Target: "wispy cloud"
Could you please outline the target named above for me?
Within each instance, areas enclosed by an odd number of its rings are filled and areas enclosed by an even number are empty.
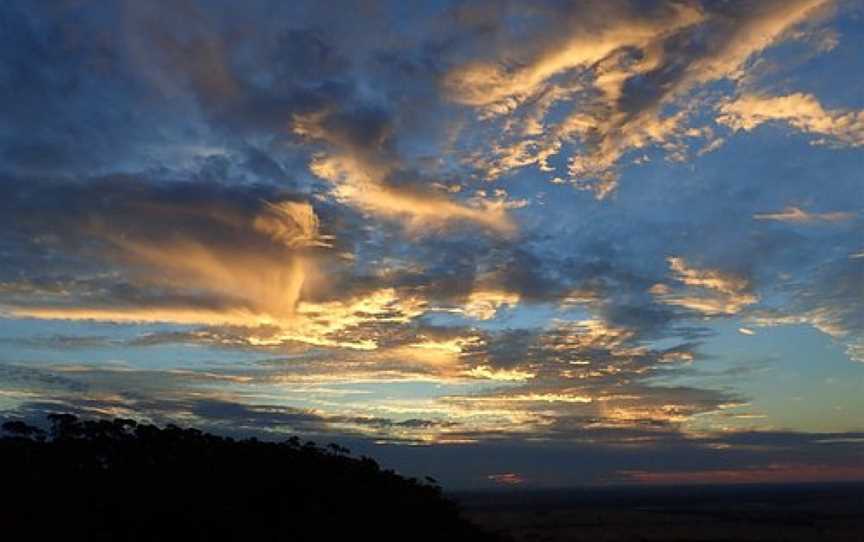
[[[792,292],[792,300],[780,309],[755,311],[750,317],[755,324],[765,326],[788,325],[809,325],[815,328],[845,345],[848,357],[855,361],[863,361],[862,352],[864,321],[864,297],[860,294],[864,283],[864,263],[859,259],[841,258],[824,264],[812,281],[807,284],[797,286]]]
[[[390,129],[387,119],[373,117],[369,126],[344,126],[352,121],[351,117],[324,111],[295,117],[293,124],[294,133],[313,142],[324,142],[328,148],[314,157],[309,166],[311,173],[334,184],[333,192],[336,198],[371,214],[404,222],[412,234],[448,226],[452,221],[467,221],[481,225],[499,233],[512,234],[515,230],[515,224],[507,215],[507,207],[504,201],[479,199],[469,204],[455,201],[445,192],[431,190],[418,179],[395,184],[396,179],[419,174],[405,168],[391,148]]]
[[[864,146],[864,111],[836,110],[826,110],[815,96],[809,94],[796,93],[783,96],[742,95],[720,106],[717,122],[736,130],[751,131],[765,123],[775,121],[785,122],[793,128],[805,133],[822,136],[813,143],[857,147]]]
[[[678,292],[668,285],[661,283],[655,284],[649,291],[664,303],[679,306],[709,315],[732,315],[757,302],[759,297],[754,293],[748,280],[742,276],[713,269],[693,267],[680,257],[669,257],[668,262],[675,279],[690,289],[684,292]]]
[[[852,220],[857,216],[856,213],[835,211],[835,212],[814,213],[803,210],[798,207],[791,206],[783,209],[782,211],[770,213],[758,213],[754,215],[754,219],[796,223],[838,222],[842,222]]]
[[[746,72],[748,60],[783,39],[797,25],[821,15],[833,2],[822,0],[750,2],[729,6],[692,2],[656,4],[653,9],[624,2],[580,2],[561,10],[545,5],[527,9],[531,16],[550,21],[531,40],[509,41],[489,60],[472,60],[454,68],[443,79],[451,99],[476,108],[481,119],[500,121],[504,134],[487,153],[479,152],[470,162],[491,179],[532,164],[547,172],[558,171],[549,160],[569,152],[567,182],[593,190],[600,199],[610,194],[617,184],[619,163],[632,151],[654,147],[664,148],[672,160],[682,160],[691,141],[707,140],[708,147],[718,143],[710,126],[692,125],[690,119],[706,98],[695,90],[706,84],[723,80],[739,81]],[[562,106],[570,110],[561,115]]]

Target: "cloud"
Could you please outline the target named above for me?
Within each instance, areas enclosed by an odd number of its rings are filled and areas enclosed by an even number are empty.
[[[128,214],[121,216],[119,208],[91,209],[79,223],[73,225],[81,236],[104,242],[101,255],[126,272],[128,278],[141,288],[165,288],[186,297],[187,302],[175,303],[168,294],[150,307],[143,298],[128,306],[116,302],[104,307],[94,306],[20,307],[12,310],[13,314],[43,317],[87,318],[120,321],[160,321],[184,323],[231,324],[266,324],[293,314],[308,277],[315,264],[315,254],[303,252],[304,248],[327,246],[319,236],[314,211],[306,202],[263,202],[261,211],[245,217],[240,209],[203,203],[198,207],[151,201],[124,202]],[[192,304],[196,297],[201,303]]]
[[[765,465],[728,469],[710,469],[694,471],[679,470],[667,471],[619,471],[620,480],[632,483],[647,484],[677,485],[686,484],[769,484],[788,483],[791,479],[798,483],[811,482],[830,482],[864,480],[864,469],[853,466],[842,466],[827,464],[772,463]]]
[[[500,382],[498,386],[468,394],[451,394],[439,400],[449,414],[462,420],[458,434],[450,433],[445,437],[480,441],[508,435],[513,438],[569,439],[594,430],[605,429],[646,431],[644,437],[662,432],[683,430],[683,424],[693,416],[718,410],[737,400],[732,395],[694,388],[660,386],[648,383],[649,379],[661,371],[692,363],[696,357],[690,345],[683,344],[664,350],[653,349],[644,343],[637,330],[618,327],[598,319],[555,322],[554,328],[515,335],[511,332],[490,333],[465,361],[476,364],[466,375],[481,376]],[[508,355],[503,360],[498,352]]]
[[[626,47],[643,47],[662,36],[701,21],[702,15],[695,6],[682,4],[662,6],[649,12],[655,19],[641,18],[627,10],[624,2],[586,2],[576,17],[576,12],[559,14],[567,18],[567,23],[560,21],[555,26],[558,31],[572,23],[577,23],[568,36],[547,36],[539,42],[539,50],[533,53],[516,50],[509,53],[527,58],[511,67],[495,62],[470,62],[458,67],[447,74],[443,83],[452,100],[468,105],[488,107],[487,115],[501,113],[538,94],[549,79],[563,72],[596,64],[617,50]],[[616,24],[607,24],[615,17],[620,18]]]
[[[850,359],[854,361],[863,361],[862,348],[864,341],[861,330],[864,329],[864,297],[860,294],[864,282],[864,260],[858,259],[842,258],[823,263],[813,277],[806,283],[797,285],[790,291],[791,299],[783,307],[772,310],[755,311],[750,317],[754,324],[764,326],[789,325],[810,325],[844,345]]]
[[[461,171],[440,167],[449,160],[446,139],[454,127],[433,94],[438,61],[433,51],[438,45],[439,9],[404,17],[380,6],[360,9],[368,16],[349,24],[338,7],[301,3],[277,6],[263,3],[205,11],[193,2],[184,1],[172,11],[184,15],[166,21],[162,4],[126,7],[122,23],[136,76],[165,96],[188,105],[189,113],[202,122],[195,134],[206,134],[222,144],[252,146],[281,167],[285,177],[310,179],[300,166],[316,164],[314,172],[340,201],[374,217],[406,222],[413,233],[425,226],[436,232],[451,222],[467,223],[500,233],[513,227],[498,209],[478,201],[466,205],[462,199],[432,188],[439,183],[465,184],[471,181]],[[396,37],[391,30],[397,26],[407,31]]]
[[[261,385],[267,387],[267,381],[254,371],[241,375],[221,372],[213,373],[200,370],[143,370],[125,367],[56,366],[38,370],[21,367],[0,365],[0,372],[11,377],[8,381],[13,389],[20,390],[13,409],[18,416],[39,419],[52,412],[63,411],[85,416],[107,416],[128,417],[162,424],[171,423],[189,424],[207,430],[231,434],[284,435],[289,434],[320,435],[324,434],[370,438],[414,439],[445,430],[456,424],[445,420],[400,416],[388,418],[363,413],[356,409],[346,409],[340,413],[325,412],[318,408],[289,406],[280,402],[268,402],[269,396],[250,393],[244,387]],[[52,399],[39,400],[38,395],[51,391]],[[304,395],[320,393],[315,388],[302,389]],[[236,387],[236,392],[227,391],[224,386],[227,382]],[[290,396],[290,390],[285,390],[285,395]]]
[[[484,379],[502,381],[522,381],[530,379],[537,375],[534,373],[517,369],[495,369],[487,365],[479,365],[465,371],[464,375]]]
[[[409,179],[418,173],[406,170],[402,163],[388,147],[391,143],[389,123],[384,119],[375,119],[369,122],[374,128],[362,127],[370,133],[356,134],[359,129],[353,117],[323,112],[294,117],[293,133],[314,142],[324,142],[329,148],[314,156],[309,165],[310,171],[318,177],[333,183],[333,195],[339,200],[373,215],[403,222],[411,235],[437,230],[456,222],[472,222],[495,232],[509,235],[515,233],[515,225],[508,216],[504,202],[479,199],[470,205],[452,200],[449,196],[433,190],[429,182],[425,187],[422,178]],[[408,176],[408,182],[393,183],[398,179]]]
[[[719,270],[693,267],[680,257],[669,257],[667,260],[676,280],[689,288],[685,293],[677,293],[667,285],[660,283],[653,285],[650,292],[663,303],[680,306],[710,316],[735,314],[758,301],[758,296],[753,292],[749,280],[742,276],[723,272]]]
[[[479,320],[489,320],[495,317],[497,313],[502,306],[509,306],[513,307],[519,303],[520,297],[518,293],[490,290],[476,290],[471,292],[462,310],[466,316]]]
[[[527,21],[538,20],[536,36],[500,40],[504,45],[487,60],[470,60],[453,68],[442,81],[452,100],[477,108],[480,118],[495,123],[504,135],[494,140],[491,159],[483,150],[469,157],[469,163],[490,179],[533,164],[546,173],[558,170],[550,161],[560,154],[569,153],[568,179],[556,178],[593,191],[600,199],[612,193],[618,182],[617,166],[630,151],[661,146],[672,160],[684,160],[690,140],[707,140],[706,149],[719,146],[710,126],[691,126],[690,119],[707,98],[697,90],[703,85],[722,80],[741,81],[749,60],[784,38],[795,26],[823,15],[833,3],[827,0],[773,0],[730,5],[693,1],[676,3],[578,2],[559,9],[544,5],[524,9]]]
[[[23,262],[17,272],[29,277],[0,282],[3,314],[8,317],[107,322],[128,324],[151,323],[204,326],[194,331],[164,333],[153,339],[228,347],[286,348],[313,347],[382,351],[382,358],[403,358],[429,372],[437,358],[440,371],[455,374],[466,369],[449,350],[428,346],[455,340],[459,334],[424,339],[411,324],[436,307],[447,306],[477,318],[492,318],[501,307],[516,305],[525,286],[535,289],[543,286],[532,281],[519,283],[521,270],[500,267],[477,278],[476,286],[462,281],[475,270],[448,267],[455,246],[470,255],[478,245],[476,238],[435,241],[427,254],[433,258],[446,257],[439,271],[432,258],[430,269],[393,275],[384,273],[365,274],[370,262],[356,263],[349,249],[366,234],[340,213],[345,209],[315,200],[326,216],[323,220],[312,204],[296,195],[261,185],[230,187],[195,181],[141,182],[139,178],[115,177],[71,184],[50,181],[8,184],[4,201],[8,211],[4,218],[10,231],[22,234],[15,252],[43,258],[49,254],[61,276]],[[448,282],[447,273],[459,273],[457,281]],[[423,262],[423,253],[413,255],[411,262]]]
[[[494,474],[487,475],[487,478],[496,484],[500,485],[511,486],[520,485],[524,483],[525,481],[524,477],[516,473],[500,473]]]
[[[265,211],[254,218],[253,225],[255,229],[266,234],[290,248],[295,248],[307,246],[332,247],[327,241],[332,238],[321,236],[319,230],[320,222],[312,206],[306,202],[283,201],[274,203],[268,203]]]
[[[159,371],[120,367],[113,371],[102,367],[53,367],[51,371],[88,387],[88,403],[80,408],[122,415],[137,413],[156,419],[212,424],[226,416],[203,416],[190,401],[213,395],[213,399],[235,403],[246,412],[237,423],[252,430],[261,421],[302,431],[329,431],[338,434],[373,434],[378,438],[433,443],[487,440],[503,433],[530,438],[570,438],[584,430],[606,428],[644,430],[656,436],[658,431],[677,431],[679,425],[698,413],[714,411],[734,399],[725,393],[681,387],[660,387],[642,382],[657,371],[692,362],[695,356],[687,345],[657,351],[642,344],[636,332],[595,320],[559,322],[553,330],[531,330],[519,335],[509,331],[481,333],[463,328],[424,328],[391,307],[381,312],[368,304],[362,309],[356,307],[348,314],[358,321],[352,333],[325,335],[333,340],[320,351],[301,350],[285,359],[249,366],[218,366]],[[389,383],[433,384],[441,390],[430,397],[382,397],[375,393],[351,395],[354,388]],[[260,407],[277,397],[296,410],[314,414],[321,427],[281,418],[276,405]],[[282,333],[306,334],[303,329],[273,330],[276,346],[283,340]],[[208,330],[207,344],[220,344],[219,329]],[[170,401],[163,404],[151,403],[154,390]],[[338,312],[323,308],[315,312],[324,320]],[[434,423],[404,424],[409,419],[438,420]],[[357,342],[360,336],[371,340],[370,349]],[[234,330],[248,344],[248,331]],[[387,423],[375,419],[394,419]]]
[[[424,302],[410,297],[400,298],[393,289],[383,289],[356,297],[320,303],[299,301],[294,297],[269,300],[266,306],[239,306],[228,303],[212,306],[183,306],[171,300],[155,300],[163,305],[140,302],[133,305],[121,306],[115,303],[105,306],[62,306],[50,305],[6,306],[9,316],[45,319],[98,321],[120,323],[163,323],[205,325],[213,328],[203,336],[211,343],[216,343],[267,347],[293,343],[367,350],[375,350],[378,346],[374,325],[383,323],[392,324],[406,323],[424,312]],[[291,276],[285,275],[286,282],[277,281],[280,294],[287,283],[289,295],[296,293],[290,280],[303,274],[290,269]],[[230,333],[219,332],[222,327],[230,327]],[[187,334],[183,339],[192,339]],[[293,300],[295,305],[286,304]]]
[[[769,213],[759,213],[754,215],[754,219],[796,223],[835,222],[840,222],[852,220],[856,217],[856,213],[846,212],[836,212],[814,213],[808,212],[793,206],[789,206],[779,212]]]
[[[515,230],[515,225],[507,216],[506,206],[500,201],[480,201],[473,206],[458,203],[429,190],[418,188],[397,188],[388,186],[382,182],[394,173],[391,166],[379,166],[348,156],[333,156],[319,155],[310,165],[310,170],[319,177],[335,183],[334,195],[340,200],[356,206],[362,210],[376,216],[401,221],[406,225],[408,232],[414,235],[443,228],[454,222],[472,222],[496,232],[511,235]]]
[[[814,95],[801,93],[795,93],[783,96],[766,96],[746,94],[720,105],[717,122],[727,126],[736,131],[751,131],[762,124],[774,121],[781,121],[802,132],[822,136],[814,143],[854,147],[864,146],[864,111],[834,110],[826,110]]]
[[[47,390],[62,390],[77,393],[84,393],[88,388],[87,384],[46,369],[15,364],[1,363],[0,368],[0,373],[7,388],[18,389],[31,392],[34,388],[42,391]]]
[[[75,257],[76,247],[85,246],[87,255],[111,271],[84,281],[10,281],[3,284],[5,315],[46,319],[89,320],[125,323],[153,322],[235,328],[231,339],[262,346],[296,342],[322,346],[368,349],[376,348],[376,325],[401,325],[424,313],[425,301],[417,295],[390,287],[363,287],[339,288],[337,274],[330,283],[325,271],[338,271],[345,264],[335,249],[344,241],[323,232],[320,220],[311,204],[272,193],[259,199],[255,188],[223,189],[205,184],[177,182],[140,187],[128,180],[116,179],[76,186],[45,184],[9,194],[11,201],[28,201],[24,206],[14,206],[9,217],[13,228],[30,228],[40,236],[51,235],[59,258]],[[50,202],[63,197],[68,211],[55,220]],[[45,198],[34,205],[27,195],[31,189]]]

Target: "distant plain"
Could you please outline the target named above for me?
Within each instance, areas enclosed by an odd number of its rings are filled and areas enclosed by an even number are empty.
[[[634,487],[538,491],[518,490],[491,492],[458,493],[454,496],[463,506],[470,519],[492,531],[510,536],[516,541],[562,542],[567,541],[696,541],[709,542],[732,541],[864,541],[864,483],[839,483],[838,484],[659,487]]]

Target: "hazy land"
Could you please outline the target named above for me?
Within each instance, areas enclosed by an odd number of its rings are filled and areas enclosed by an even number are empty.
[[[517,541],[711,541],[864,541],[864,483],[772,486],[747,486],[615,488],[543,491],[513,491],[456,494],[468,518],[492,531],[510,536]]]

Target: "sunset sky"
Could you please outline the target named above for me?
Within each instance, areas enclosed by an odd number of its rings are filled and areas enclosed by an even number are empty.
[[[410,475],[433,475],[448,488],[546,487],[594,484],[864,479],[864,3],[860,0],[739,0],[201,1],[4,0],[0,13],[0,418],[37,420],[57,411],[192,426],[223,434],[336,441]]]

